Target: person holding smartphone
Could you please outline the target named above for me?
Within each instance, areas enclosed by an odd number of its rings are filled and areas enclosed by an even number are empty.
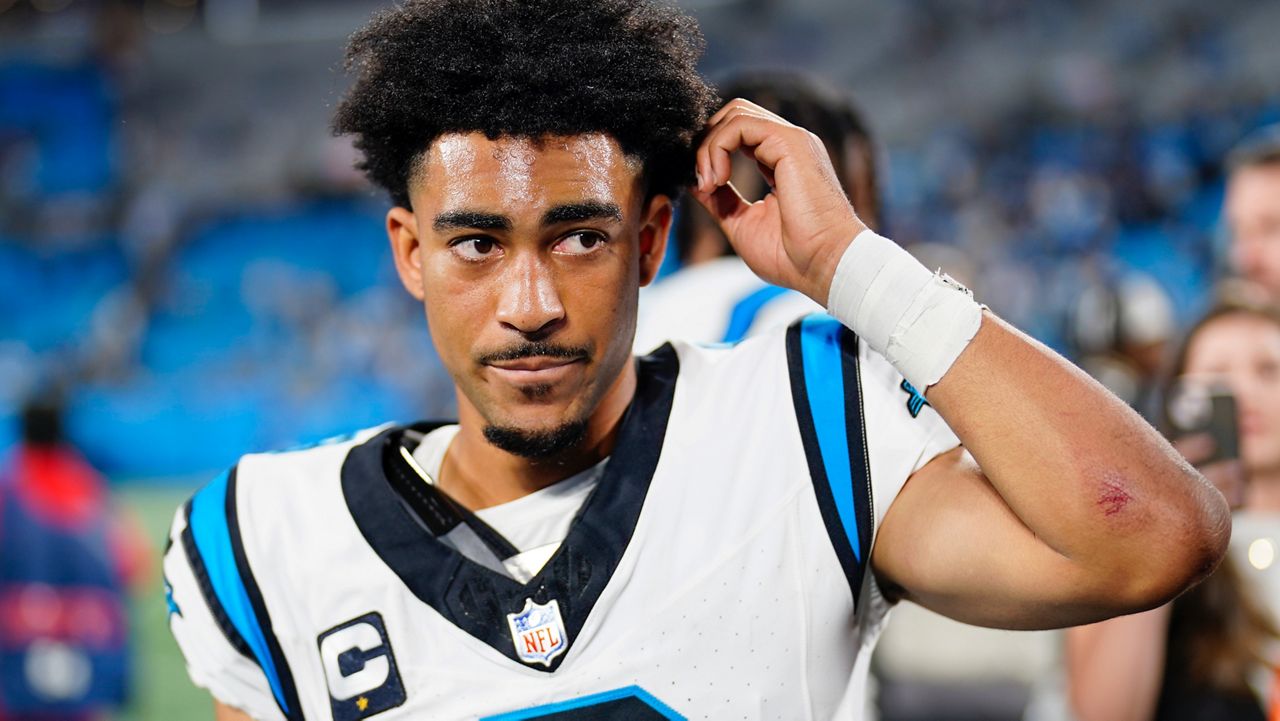
[[[1280,647],[1280,563],[1276,551],[1280,538],[1280,310],[1233,298],[1218,305],[1195,324],[1186,337],[1165,388],[1164,421],[1177,449],[1224,493],[1234,510],[1232,553],[1209,579],[1173,602],[1153,610],[1066,631],[1066,663],[1069,701],[1078,721],[1176,721],[1206,719],[1280,719],[1280,679],[1276,669]]]

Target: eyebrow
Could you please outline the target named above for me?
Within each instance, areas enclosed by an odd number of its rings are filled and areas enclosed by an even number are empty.
[[[621,210],[616,203],[590,200],[581,202],[563,204],[552,207],[544,213],[541,222],[544,227],[562,223],[599,219],[623,220]],[[505,215],[476,210],[461,209],[443,212],[433,219],[433,228],[438,231],[458,229],[500,230],[510,231],[513,226],[511,220]]]
[[[438,231],[444,231],[454,229],[510,230],[512,226],[510,219],[502,215],[480,211],[462,209],[443,212],[435,217],[433,224],[433,228]]]
[[[562,223],[601,219],[622,220],[622,215],[620,207],[614,203],[599,201],[584,201],[584,202],[564,204],[555,206],[544,213],[541,225],[546,226]]]

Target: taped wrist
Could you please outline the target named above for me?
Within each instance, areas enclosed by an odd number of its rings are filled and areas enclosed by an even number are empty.
[[[828,311],[851,329],[899,370],[910,384],[922,392],[941,379],[976,334],[981,322],[982,308],[966,288],[941,272],[932,273],[894,242],[866,229],[855,238],[839,262],[829,290]]]

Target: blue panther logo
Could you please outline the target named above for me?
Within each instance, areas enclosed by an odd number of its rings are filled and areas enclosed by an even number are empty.
[[[917,418],[924,405],[930,405],[923,393],[917,390],[914,386],[904,379],[899,387],[908,394],[907,407],[912,417]]]

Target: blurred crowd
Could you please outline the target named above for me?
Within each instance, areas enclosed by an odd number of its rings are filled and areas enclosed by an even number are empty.
[[[0,16],[7,49],[0,53],[0,301],[1,437],[14,435],[17,402],[36,389],[65,395],[72,431],[93,460],[115,477],[179,476],[221,468],[241,450],[305,441],[390,418],[449,415],[453,401],[417,312],[391,285],[380,226],[383,204],[351,169],[351,149],[328,135],[326,123],[344,17],[335,4],[316,6],[337,27],[325,43],[302,32],[255,41],[180,3],[112,3],[59,5],[16,3]],[[1202,307],[1224,257],[1215,239],[1225,151],[1248,129],[1280,117],[1280,107],[1253,71],[1269,45],[1252,41],[1249,29],[1275,13],[1254,3],[1228,2],[1212,13],[1176,0],[1141,9],[1114,3],[982,3],[980,9],[927,1],[879,6],[812,2],[796,8],[765,1],[694,6],[709,36],[708,69],[714,75],[751,62],[807,63],[856,88],[873,130],[881,129],[877,163],[884,178],[884,231],[977,288],[988,305],[1040,339],[1114,377],[1113,387],[1136,400],[1143,388],[1110,361],[1117,343],[1158,344]],[[976,68],[969,100],[920,76],[939,67]],[[262,27],[297,28],[309,18],[301,6],[263,4]],[[878,31],[851,47],[822,27],[850,14]],[[194,454],[169,450],[198,426],[206,440]],[[911,49],[911,63],[889,73],[888,44]],[[1010,73],[1008,58],[1040,57],[1021,75]],[[158,440],[143,453],[129,440],[139,434]]]
[[[1273,33],[1280,11],[1266,3],[1226,0],[1213,6],[1173,0],[1147,4],[1051,1],[857,3],[744,1],[692,5],[709,37],[708,69],[715,75],[751,64],[805,66],[852,90],[870,132],[868,163],[882,179],[876,216],[881,231],[968,284],[995,312],[1072,358],[1155,422],[1166,420],[1168,365],[1187,328],[1222,300],[1221,279],[1238,276],[1249,284],[1227,290],[1231,305],[1194,328],[1197,339],[1229,320],[1260,324],[1236,335],[1219,333],[1226,361],[1183,352],[1179,372],[1226,378],[1223,394],[1232,398],[1235,456],[1192,444],[1182,449],[1227,491],[1236,488],[1248,538],[1208,594],[1132,622],[1070,637],[1057,708],[1072,706],[1081,721],[1152,718],[1153,709],[1090,707],[1122,678],[1140,686],[1166,664],[1189,679],[1264,697],[1276,684],[1262,673],[1280,589],[1247,586],[1273,582],[1280,501],[1268,491],[1273,461],[1260,438],[1280,435],[1263,403],[1280,383],[1280,325],[1267,308],[1280,294],[1280,199],[1272,221],[1223,218],[1228,176],[1270,169],[1280,176],[1280,156],[1263,158],[1272,136],[1254,135],[1254,156],[1229,156],[1250,133],[1280,120]],[[0,2],[0,448],[19,443],[22,402],[35,394],[66,408],[67,436],[110,478],[188,478],[226,466],[241,452],[308,441],[389,420],[452,415],[452,386],[432,351],[420,310],[397,288],[381,225],[386,204],[352,170],[353,153],[324,128],[346,10],[320,2],[331,21],[312,32],[306,7],[263,3],[260,39],[234,17],[199,16],[195,2]],[[1253,630],[1244,641],[1205,625],[1206,613]],[[1106,642],[1126,637],[1142,657],[1107,656]],[[1222,656],[1201,665],[1204,638],[1221,641]],[[1146,696],[1167,714],[1171,696],[1158,685]],[[850,44],[831,28],[865,27]],[[1191,430],[1210,432],[1212,403]],[[966,83],[947,83],[947,70],[967,68]],[[1109,677],[1079,672],[1084,667],[1122,669]]]

